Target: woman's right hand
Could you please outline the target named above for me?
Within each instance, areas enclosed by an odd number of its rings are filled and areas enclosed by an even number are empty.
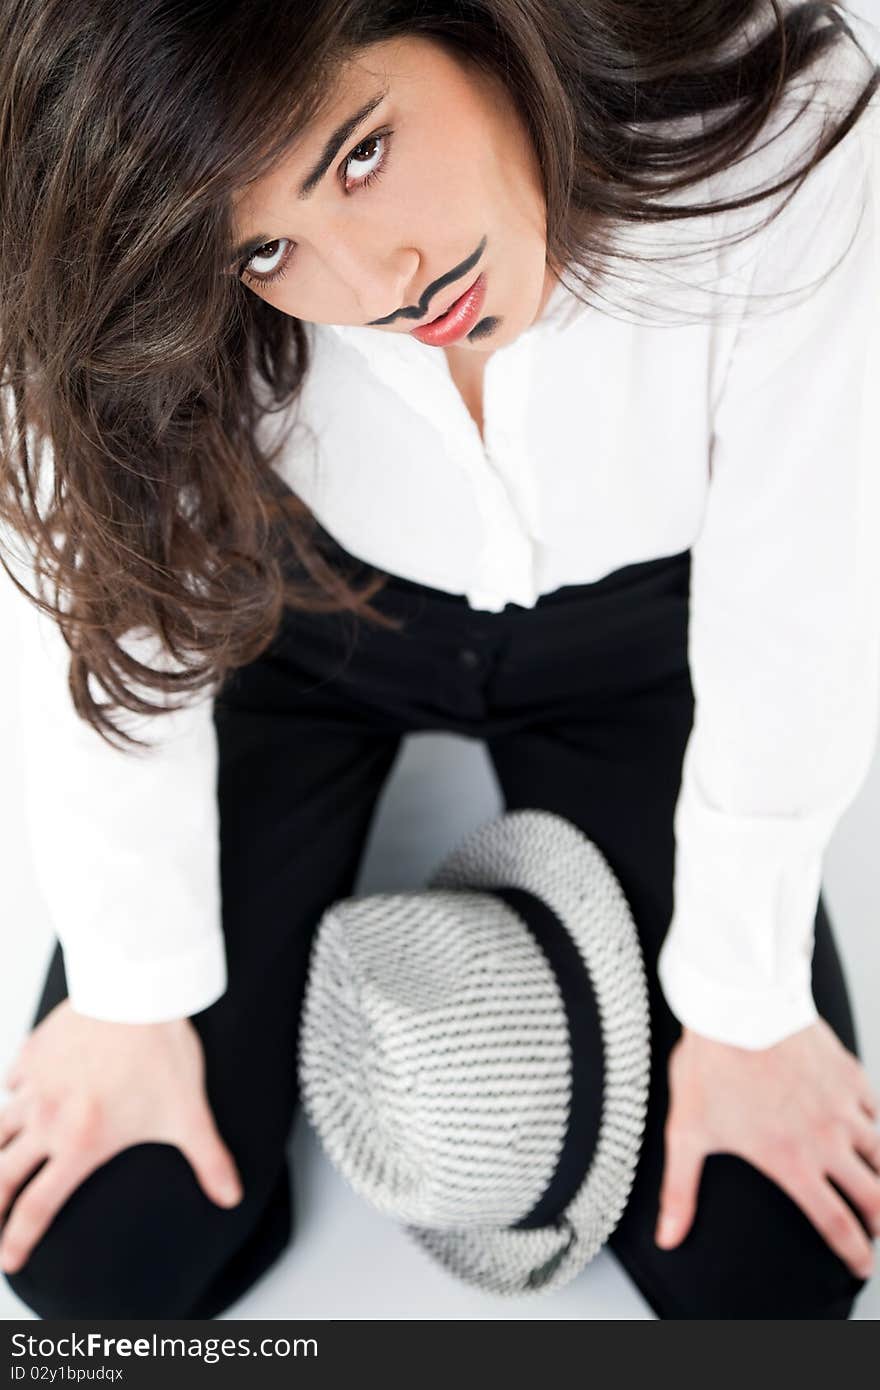
[[[237,1205],[243,1194],[236,1165],[218,1130],[206,1096],[204,1056],[200,1037],[189,1018],[142,1024],[108,1022],[77,1014],[65,998],[27,1036],[2,1082],[13,1094],[0,1111],[0,1221],[5,1217],[0,1244],[0,1265],[8,1273],[20,1269],[66,1200],[91,1172],[125,1148],[145,1141],[173,1144],[185,1155],[208,1198],[224,1207]],[[9,1210],[11,1197],[40,1164],[40,1171],[26,1183]]]

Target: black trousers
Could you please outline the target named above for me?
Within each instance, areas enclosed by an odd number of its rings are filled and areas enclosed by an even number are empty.
[[[659,1318],[847,1318],[864,1281],[854,1277],[797,1205],[772,1181],[736,1155],[712,1154],[704,1165],[694,1226],[678,1249],[663,1252],[653,1242],[662,1167],[668,1053],[682,1031],[658,988],[655,962],[672,914],[673,814],[694,706],[686,648],[690,552],[621,568],[593,584],[568,586],[542,597],[532,610],[509,604],[501,614],[473,611],[464,599],[393,577],[375,604],[406,623],[392,632],[342,614],[307,615],[290,609],[271,649],[229,678],[213,704],[219,750],[222,898],[230,983],[224,996],[193,1018],[205,1048],[209,1100],[244,1180],[245,1199],[227,1212],[204,1196],[183,1154],[169,1144],[133,1145],[97,1170],[72,1194],[21,1271],[5,1276],[22,1299],[42,1317],[211,1317],[226,1309],[267,1270],[294,1235],[287,1139],[299,1104],[294,1054],[312,932],[328,903],[351,894],[376,803],[406,732],[438,729],[485,740],[508,808],[546,808],[569,818],[601,847],[625,891],[639,932],[649,977],[652,1047],[651,1093],[642,1153],[627,1209],[609,1242],[613,1252]],[[849,1049],[858,1054],[847,988],[823,900],[814,927],[813,987],[817,1008]],[[62,954],[55,949],[35,1021],[66,994]],[[589,1270],[580,1275],[585,1315],[589,1312]]]

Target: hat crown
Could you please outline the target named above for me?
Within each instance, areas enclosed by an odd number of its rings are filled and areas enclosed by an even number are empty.
[[[423,891],[348,899],[327,909],[315,935],[299,1035],[299,1068],[303,1103],[331,1160],[361,1194],[406,1223],[405,1230],[435,1260],[466,1281],[497,1293],[546,1292],[572,1278],[602,1245],[619,1220],[633,1184],[647,1111],[650,1080],[650,1017],[647,980],[637,931],[623,890],[601,849],[571,822],[546,810],[517,809],[475,829],[445,858]],[[516,1065],[485,1072],[471,1097],[468,1058],[498,1060],[505,1051]],[[532,1052],[512,1053],[510,1041],[529,1037]],[[492,1010],[510,1022],[508,1031],[492,1031]],[[506,1132],[506,1146],[491,1142]]]
[[[529,1212],[552,1176],[565,1136],[571,1085],[570,1043],[564,1005],[554,972],[527,926],[491,893],[465,889],[436,889],[344,900],[327,909],[315,949],[313,984],[308,994],[301,1063],[304,1106],[332,1158],[362,1195],[398,1218],[439,1229],[513,1223]]]

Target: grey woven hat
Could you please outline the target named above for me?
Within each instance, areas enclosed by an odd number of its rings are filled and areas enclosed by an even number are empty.
[[[359,1194],[400,1222],[420,1246],[455,1276],[496,1294],[542,1293],[566,1283],[598,1252],[624,1213],[643,1137],[649,1085],[650,1050],[647,984],[637,932],[619,882],[598,847],[568,820],[543,810],[516,810],[483,824],[445,858],[424,890],[340,899],[325,911],[314,937],[300,1023],[298,1063],[302,1104],[330,1159]]]

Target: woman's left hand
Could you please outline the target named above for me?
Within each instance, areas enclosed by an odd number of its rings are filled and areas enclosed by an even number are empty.
[[[656,1242],[665,1249],[679,1244],[693,1223],[703,1159],[712,1152],[735,1153],[771,1178],[801,1207],[827,1242],[858,1278],[867,1278],[873,1270],[872,1245],[857,1217],[828,1180],[832,1178],[856,1205],[871,1230],[880,1235],[880,1134],[875,1126],[879,1104],[861,1064],[822,1018],[766,1049],[752,1050],[710,1039],[685,1028],[669,1057],[669,1105],[665,1127],[665,1159]]]

